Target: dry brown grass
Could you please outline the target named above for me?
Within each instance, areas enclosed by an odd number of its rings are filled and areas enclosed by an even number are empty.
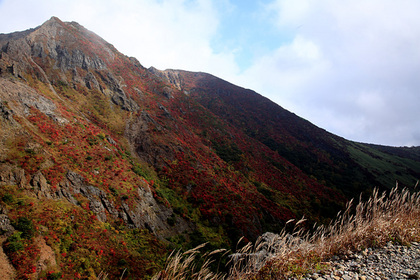
[[[336,219],[327,226],[315,226],[312,231],[305,230],[302,226],[304,219],[302,219],[295,224],[295,229],[291,235],[284,230],[280,233],[264,235],[253,244],[249,243],[231,255],[229,272],[227,275],[215,274],[208,269],[209,258],[200,269],[194,266],[194,259],[198,252],[203,246],[198,247],[183,254],[178,252],[170,257],[166,268],[153,279],[229,279],[233,280],[242,279],[286,279],[293,276],[298,276],[311,271],[321,269],[329,258],[335,255],[345,255],[371,247],[379,247],[390,241],[406,244],[420,240],[420,192],[411,192],[406,189],[399,190],[397,186],[388,193],[379,194],[377,189],[367,202],[359,202],[355,207],[352,200],[348,204],[345,212],[338,214]]]
[[[224,275],[220,273],[215,273],[210,270],[209,266],[212,262],[210,257],[215,254],[227,251],[223,249],[213,251],[209,253],[206,253],[200,257],[205,261],[201,266],[202,267],[197,267],[196,262],[196,257],[200,254],[200,250],[207,244],[202,244],[195,248],[182,253],[180,251],[174,252],[169,256],[167,263],[165,268],[152,278],[152,280],[182,280],[186,279],[209,280],[215,280],[224,279]]]

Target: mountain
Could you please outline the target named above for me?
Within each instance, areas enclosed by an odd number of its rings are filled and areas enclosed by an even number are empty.
[[[297,116],[251,90],[239,87],[209,74],[176,70],[164,70],[143,67],[137,59],[123,55],[100,37],[75,22],[64,22],[54,16],[42,25],[26,31],[0,35],[0,228],[5,240],[2,245],[11,263],[10,269],[19,278],[82,278],[97,277],[102,271],[117,279],[123,274],[130,279],[150,276],[162,267],[166,255],[174,248],[186,249],[208,241],[208,249],[234,247],[239,238],[252,241],[265,231],[280,231],[289,219],[307,217],[309,226],[312,222],[326,223],[352,198],[362,193],[369,195],[373,188],[390,189],[398,181],[401,186],[413,187],[420,176],[420,147],[389,147],[353,142],[332,134]]]

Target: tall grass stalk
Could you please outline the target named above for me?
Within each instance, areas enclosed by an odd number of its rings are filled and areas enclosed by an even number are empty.
[[[169,257],[165,268],[152,278],[152,280],[182,280],[186,279],[209,280],[215,280],[224,279],[224,275],[220,273],[215,273],[210,270],[209,266],[213,262],[210,257],[215,254],[227,251],[223,249],[216,250],[209,253],[204,253],[200,258],[205,261],[198,269],[196,262],[196,257],[200,255],[200,250],[207,244],[203,244],[194,248],[183,253],[179,251],[173,252]]]
[[[337,215],[336,219],[326,226],[315,226],[311,232],[303,227],[305,219],[298,220],[291,234],[284,230],[278,234],[264,234],[253,244],[249,243],[230,256],[229,271],[227,275],[215,274],[209,270],[208,264],[212,262],[208,258],[197,273],[194,260],[203,245],[184,253],[177,252],[169,258],[167,267],[152,279],[226,279],[230,280],[245,279],[285,279],[307,273],[324,266],[329,258],[335,255],[345,255],[371,247],[379,247],[390,241],[406,244],[420,240],[420,192],[411,192],[407,189],[399,190],[398,185],[388,193],[380,193],[376,188],[371,196],[366,202],[360,201],[355,207],[352,200],[348,203],[345,211]]]

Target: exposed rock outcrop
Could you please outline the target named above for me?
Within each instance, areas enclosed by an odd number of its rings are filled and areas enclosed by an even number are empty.
[[[0,167],[0,186],[5,185],[17,185],[28,190],[31,189],[38,198],[60,199],[64,199],[75,205],[79,205],[79,201],[74,196],[80,194],[89,200],[89,209],[96,215],[98,220],[104,222],[120,218],[128,225],[135,228],[147,229],[158,237],[163,238],[182,233],[190,229],[190,225],[180,217],[176,217],[176,226],[172,226],[167,223],[168,218],[175,217],[172,208],[168,207],[156,201],[147,183],[143,181],[137,189],[136,195],[131,199],[129,204],[123,200],[118,200],[117,203],[121,203],[121,208],[118,210],[109,194],[98,188],[87,184],[85,179],[79,174],[69,170],[65,178],[61,181],[58,187],[51,187],[44,176],[41,171],[34,174],[29,182],[26,179],[24,170],[3,163]],[[0,210],[0,229],[9,230],[13,230],[9,227],[10,222],[5,214]]]
[[[163,127],[158,124],[148,112],[142,110],[141,114],[127,122],[125,130],[125,135],[135,149],[134,152],[143,160],[153,165],[161,165],[163,159],[174,160],[173,150],[168,145],[163,145],[157,146],[154,142],[149,132],[150,128],[159,131],[163,130]]]
[[[95,76],[90,72],[88,72],[88,73],[84,79],[86,87],[90,89],[94,89],[101,90],[100,86]]]
[[[89,208],[92,212],[96,214],[98,219],[103,222],[107,221],[107,213],[112,216],[113,219],[118,218],[119,214],[112,202],[104,191],[93,186],[86,184],[85,179],[80,175],[72,171],[69,171],[66,176],[60,184],[60,189],[57,193],[58,197],[67,199],[70,202],[76,205],[80,204],[73,196],[73,194],[81,194],[86,197],[89,201]]]
[[[111,72],[107,71],[97,71],[97,72],[108,87],[102,91],[111,97],[112,102],[119,106],[123,109],[127,111],[137,111],[139,108],[138,104],[133,100],[124,92],[122,82],[117,79]]]
[[[3,235],[7,237],[13,234],[13,233],[15,229],[14,228],[11,224],[11,222],[7,212],[7,209],[0,205],[0,235]]]
[[[39,94],[32,88],[18,80],[12,80],[0,77],[0,99],[7,103],[7,107],[3,105],[0,105],[0,112],[4,112],[1,114],[6,117],[10,117],[14,113],[21,116],[28,115],[30,107],[37,109],[59,123],[64,123],[68,122],[62,115],[57,112],[54,102]]]
[[[188,223],[179,217],[176,217],[176,227],[172,227],[168,225],[167,220],[171,217],[173,217],[173,209],[158,203],[154,198],[148,186],[137,188],[137,194],[141,199],[137,200],[133,207],[130,208],[127,204],[123,203],[122,205],[127,216],[136,228],[146,228],[157,236],[166,237],[182,233],[191,229]]]
[[[23,188],[27,186],[28,184],[25,174],[24,170],[8,164],[1,164],[0,167],[0,186],[15,185],[19,186],[17,187]]]
[[[13,121],[13,119],[12,117],[14,113],[13,114],[13,110],[11,110],[7,107],[5,103],[3,103],[0,99],[0,117],[8,121]]]
[[[178,90],[182,90],[183,84],[183,80],[181,75],[180,75],[178,70],[167,69],[167,70],[162,71],[157,69],[151,66],[148,70],[152,73],[159,77],[170,84],[174,85]]]

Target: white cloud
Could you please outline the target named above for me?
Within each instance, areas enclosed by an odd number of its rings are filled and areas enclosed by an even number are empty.
[[[343,0],[322,0],[318,1],[300,0],[276,0],[266,7],[274,14],[279,33],[295,34],[293,40],[269,54],[263,54],[245,74],[244,82],[249,81],[251,76],[256,76],[252,87],[278,103],[324,128],[347,138],[362,141],[396,145],[420,145],[419,137],[420,128],[415,106],[420,104],[420,95],[417,94],[420,83],[418,76],[420,69],[420,19],[420,2],[413,0],[394,1],[390,0],[369,0],[365,1]]]
[[[311,5],[310,0],[285,0],[281,1],[274,1],[266,6],[267,9],[273,11],[277,13],[276,22],[280,28],[289,27],[294,27],[301,24],[307,17],[310,12],[311,14]]]

